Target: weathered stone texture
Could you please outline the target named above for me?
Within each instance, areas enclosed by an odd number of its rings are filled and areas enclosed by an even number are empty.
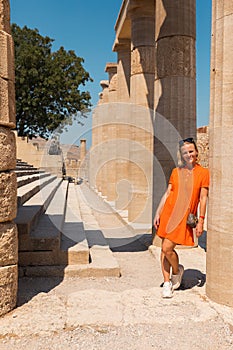
[[[0,46],[1,50],[0,67],[0,77],[14,81],[14,45],[13,41],[12,36],[5,32],[0,30]]]
[[[8,127],[15,128],[15,86],[13,81],[11,81],[4,79],[0,77],[0,125],[3,125]]]
[[[6,173],[2,172],[1,174],[0,172],[0,222],[4,222],[13,220],[16,216],[17,208],[17,178],[15,173]]]
[[[207,279],[206,290],[208,297],[215,301],[233,307],[233,301],[232,294],[233,286],[233,256],[232,252],[233,240],[232,221],[233,223],[233,210],[232,203],[233,193],[232,180],[233,176],[232,157],[233,145],[232,141],[233,129],[233,72],[232,49],[233,13],[233,4],[232,0],[212,0],[212,31],[211,54],[211,82],[210,105],[210,124],[209,128],[210,140],[210,154],[209,158],[211,174],[208,214],[207,257]]]
[[[11,32],[10,27],[10,11],[9,0],[0,0],[0,30],[4,31],[8,33],[10,33]]]
[[[17,273],[18,269],[17,265],[10,265],[12,266],[0,267],[0,315],[4,314],[9,311],[13,308],[15,307],[17,294]]]
[[[206,126],[204,126],[197,129],[197,145],[199,153],[198,159],[199,157],[199,163],[204,167],[208,168],[209,166],[209,136],[208,127]]]
[[[131,14],[132,20],[132,25],[131,29],[132,37],[132,45],[133,49],[137,47],[146,47],[151,45],[154,46],[154,39],[153,41],[150,34],[153,34],[155,30],[155,20],[153,14],[153,10],[151,7],[151,12],[149,17],[149,15],[144,17],[143,14],[138,14],[135,12]],[[144,7],[143,10],[144,12]]]
[[[159,38],[164,38],[170,36],[178,35],[182,35],[195,38],[196,32],[196,0],[178,0],[174,1],[168,0],[156,0],[156,40]]]
[[[8,222],[4,223],[0,223],[0,267],[10,265],[17,264],[18,260],[18,246],[17,231],[17,227],[15,223],[11,222]]]
[[[155,56],[155,49],[152,45],[148,47],[141,47],[137,48],[132,51],[131,70],[131,74],[148,73],[154,74],[155,70],[155,65],[150,63],[154,62]]]
[[[0,156],[0,167],[1,171],[15,169],[16,165],[16,147],[15,136],[14,132],[13,132],[6,128],[0,126],[0,147],[1,151]]]
[[[182,36],[173,36],[162,39],[164,40],[157,42],[156,58],[157,64],[156,63],[157,71],[157,78],[163,78],[169,76],[181,76],[195,78],[196,73],[195,64],[195,39],[190,37]]]
[[[17,265],[11,265],[13,266],[0,267],[0,316],[10,311],[16,306],[18,281],[18,269]]]

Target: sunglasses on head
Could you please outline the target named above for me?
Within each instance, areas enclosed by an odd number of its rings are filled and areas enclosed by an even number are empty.
[[[191,143],[195,143],[194,139],[191,137],[184,139],[179,141],[179,146],[183,146],[185,142]]]

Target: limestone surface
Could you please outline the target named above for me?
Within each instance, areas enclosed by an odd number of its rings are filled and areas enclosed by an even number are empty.
[[[7,80],[0,77],[0,125],[3,125],[8,127],[15,128],[15,86],[13,81]]]
[[[16,304],[17,292],[18,283],[17,285],[18,277],[17,279],[18,274],[18,270],[17,265],[12,265],[10,266],[0,267],[0,315],[2,315],[8,312],[14,308]]]
[[[17,264],[18,260],[18,246],[17,231],[17,227],[15,223],[11,222],[8,222],[4,223],[0,223],[0,266],[5,266],[10,265]]]
[[[17,178],[15,173],[13,172],[4,172],[0,173],[0,222],[4,222],[13,220],[16,216],[17,206]]]
[[[0,167],[1,171],[15,169],[16,165],[16,149],[15,136],[13,132],[6,128],[0,126],[0,147],[1,151],[0,156]]]
[[[14,46],[12,36],[5,32],[0,30],[0,44],[1,50],[0,71],[0,77],[14,81]]]
[[[7,0],[0,0],[0,30],[2,30],[8,33],[10,33],[10,10],[9,1]]]

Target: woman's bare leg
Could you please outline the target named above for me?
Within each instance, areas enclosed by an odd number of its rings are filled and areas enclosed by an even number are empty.
[[[174,249],[176,245],[176,244],[169,240],[165,238],[162,242],[161,262],[163,277],[164,275],[164,280],[165,282],[170,280],[170,269],[172,266],[172,274],[177,274],[179,270],[178,266],[179,264],[179,259],[177,254],[175,250]]]
[[[170,270],[171,266],[169,262],[166,258],[163,252],[161,250],[161,268],[164,279],[164,282],[168,282],[170,279]]]

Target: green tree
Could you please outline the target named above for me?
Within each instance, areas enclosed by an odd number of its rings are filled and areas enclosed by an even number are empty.
[[[21,29],[17,24],[12,24],[12,32],[15,48],[15,73],[16,95],[16,123],[19,136],[26,135],[30,137],[37,136],[48,138],[55,129],[60,128],[67,124],[72,124],[72,119],[80,120],[80,115],[84,115],[91,105],[90,101],[91,97],[89,91],[80,91],[80,86],[85,86],[86,83],[92,80],[88,72],[83,67],[83,58],[77,57],[74,51],[66,51],[62,46],[57,52],[52,52],[52,44],[54,40],[48,37],[42,37],[37,29],[32,30],[25,26]]]

